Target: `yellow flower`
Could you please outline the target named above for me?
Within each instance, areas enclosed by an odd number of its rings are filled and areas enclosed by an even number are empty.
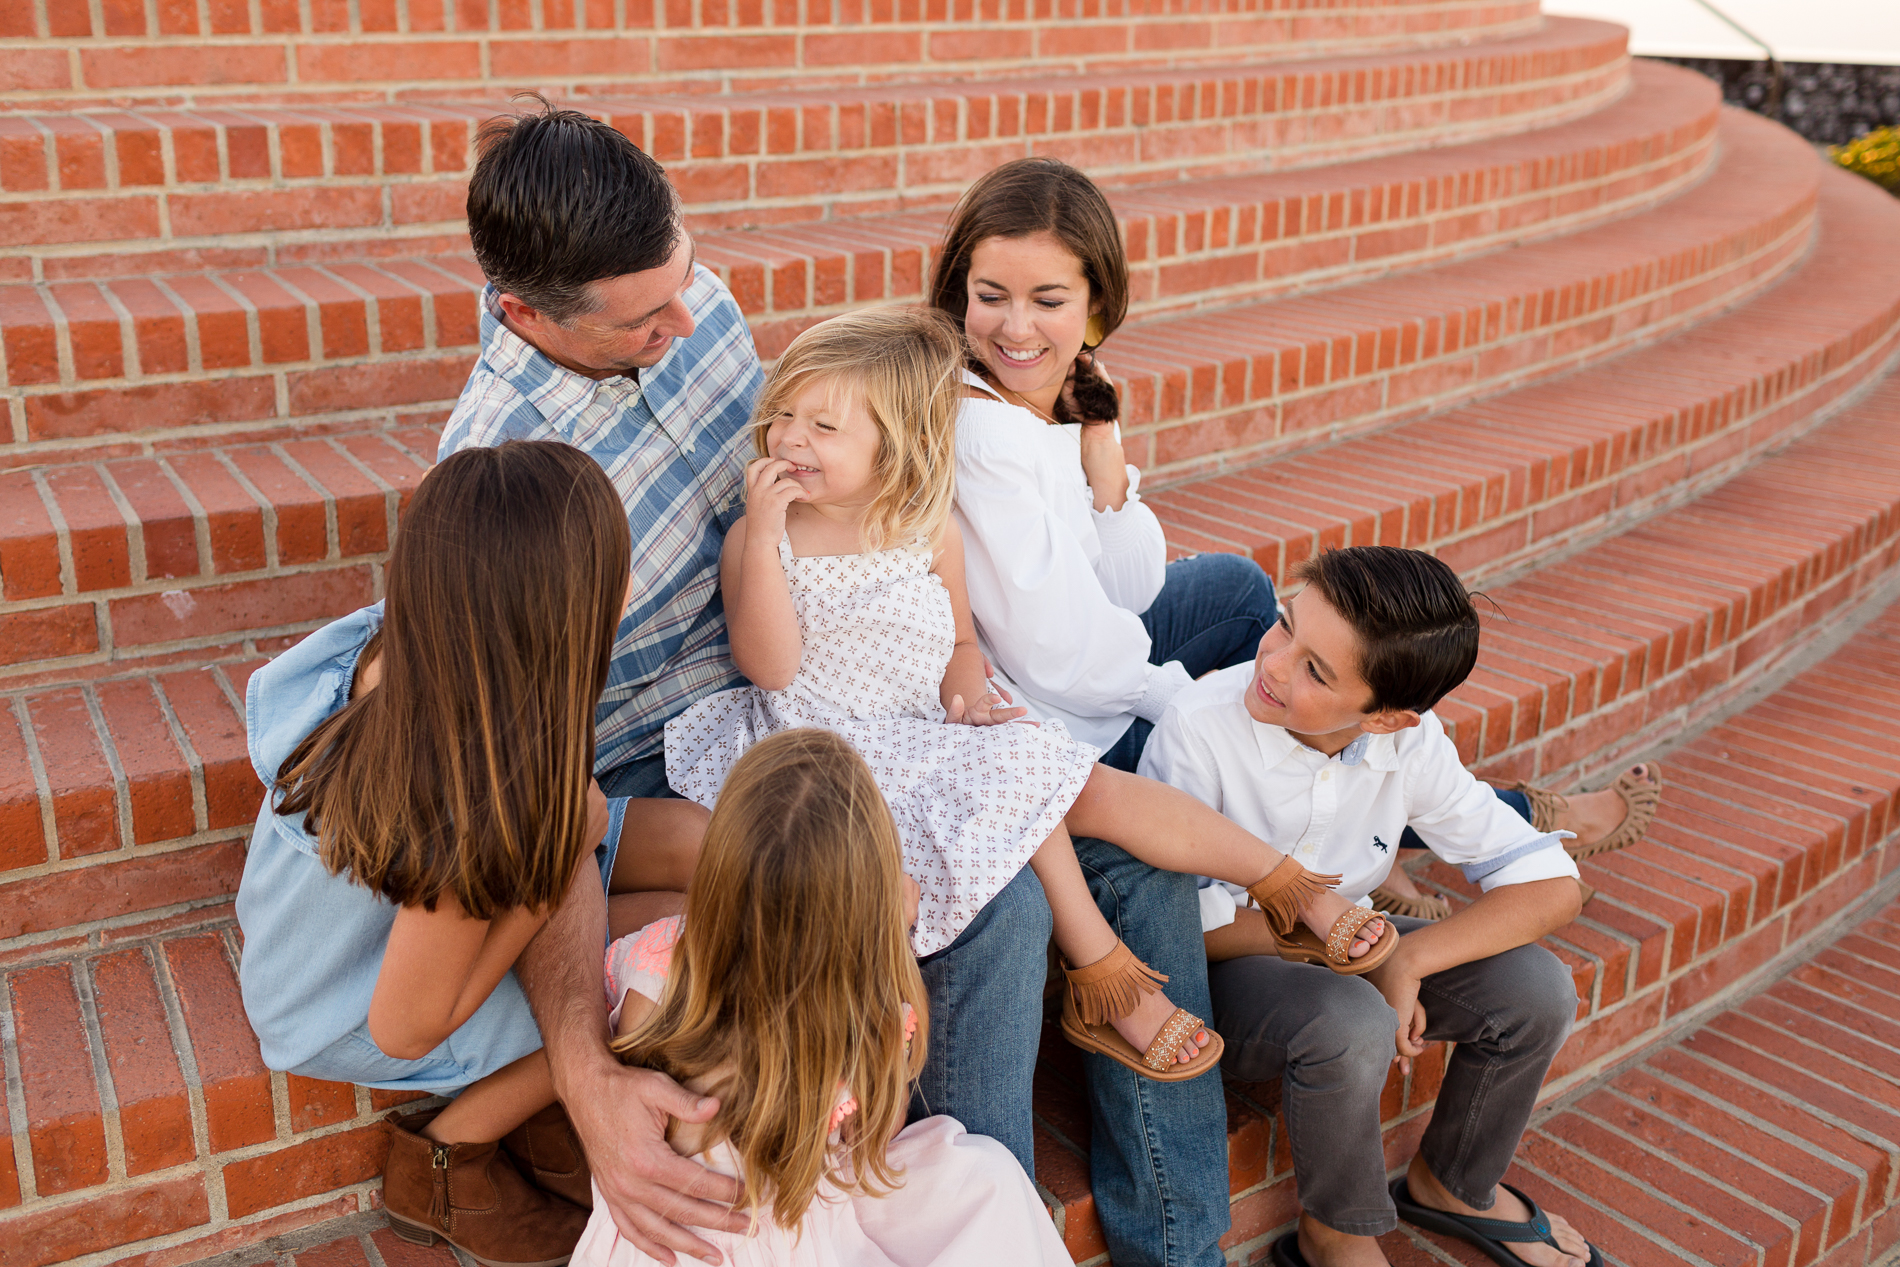
[[[1829,153],[1835,162],[1844,168],[1864,176],[1890,190],[1900,193],[1900,128],[1888,127],[1872,131],[1845,145],[1830,147]]]

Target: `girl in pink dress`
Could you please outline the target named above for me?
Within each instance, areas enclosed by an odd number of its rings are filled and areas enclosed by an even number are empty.
[[[746,1236],[700,1230],[734,1267],[1025,1267],[1072,1263],[1028,1177],[1005,1147],[941,1115],[900,1128],[927,1038],[924,988],[908,943],[918,889],[904,874],[895,822],[864,762],[842,738],[824,729],[802,727],[761,740],[733,765],[713,813],[684,914],[612,943],[607,954],[608,991],[621,1059],[667,1072],[690,1090],[719,1099],[719,1113],[705,1126],[674,1124],[667,1137],[676,1151],[741,1179],[755,1225]],[[631,1267],[656,1262],[621,1237],[597,1192],[590,1222],[571,1260],[574,1267]]]

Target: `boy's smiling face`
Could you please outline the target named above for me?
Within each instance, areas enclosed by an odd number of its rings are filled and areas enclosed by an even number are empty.
[[[1360,674],[1360,641],[1352,626],[1310,585],[1281,605],[1279,622],[1264,635],[1255,658],[1253,676],[1243,702],[1254,720],[1284,728],[1308,746],[1334,756],[1362,733],[1390,733],[1417,725],[1420,717],[1413,710],[1368,710],[1373,693]]]

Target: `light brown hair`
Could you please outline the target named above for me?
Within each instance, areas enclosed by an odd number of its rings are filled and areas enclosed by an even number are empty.
[[[924,536],[934,541],[946,524],[954,501],[955,419],[961,407],[965,344],[959,328],[934,310],[912,306],[889,306],[861,310],[831,318],[801,333],[781,356],[761,393],[754,415],[754,444],[759,456],[767,456],[767,435],[772,422],[810,382],[827,381],[840,396],[861,403],[880,432],[881,442],[875,470],[881,489],[865,511],[863,549],[871,551]]]
[[[1119,225],[1104,194],[1083,172],[1055,158],[1033,157],[1006,161],[977,180],[957,203],[934,264],[929,289],[930,304],[953,318],[961,329],[969,303],[967,283],[972,254],[979,245],[993,238],[1016,239],[1049,232],[1080,261],[1089,288],[1092,311],[1101,320],[1104,340],[1126,320],[1129,289],[1127,261]]]
[[[820,728],[800,728],[763,739],[732,766],[714,809],[688,896],[684,925],[660,1004],[641,1026],[612,1045],[624,1061],[662,1070],[681,1082],[722,1070],[712,1093],[721,1101],[708,1138],[728,1140],[739,1158],[749,1206],[795,1232],[825,1177],[845,1189],[876,1197],[898,1183],[885,1148],[905,1117],[910,1084],[922,1067],[927,1030],[925,994],[904,924],[903,872],[895,823],[864,761],[841,737]],[[842,1125],[843,1165],[826,1140],[842,1087],[860,1106]],[[915,1009],[919,1026],[906,1056],[903,1004]]]
[[[295,748],[279,769],[280,813],[305,812],[325,865],[398,903],[433,908],[446,892],[477,920],[517,906],[552,907],[563,897],[588,842],[586,796],[595,754],[594,712],[606,680],[629,575],[630,549],[626,514],[608,478],[591,457],[563,443],[517,441],[455,453],[425,475],[404,514],[388,561],[385,621],[358,663],[378,660],[382,680],[320,725]]]

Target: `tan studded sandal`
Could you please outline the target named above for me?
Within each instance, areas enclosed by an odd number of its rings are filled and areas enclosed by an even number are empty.
[[[1203,1020],[1177,1007],[1160,1028],[1144,1053],[1137,1050],[1112,1027],[1111,1021],[1132,1013],[1144,995],[1157,991],[1169,978],[1151,969],[1120,941],[1105,957],[1080,968],[1063,967],[1067,981],[1060,1027],[1068,1041],[1085,1050],[1097,1052],[1150,1079],[1166,1082],[1188,1081],[1216,1069],[1225,1046],[1219,1035],[1206,1028]],[[1209,1043],[1191,1062],[1179,1063],[1177,1053],[1190,1037],[1206,1029]]]
[[[1276,951],[1283,960],[1319,964],[1340,975],[1361,975],[1384,963],[1396,949],[1400,934],[1388,919],[1384,933],[1368,952],[1357,960],[1350,957],[1349,950],[1362,926],[1381,916],[1381,912],[1355,906],[1337,918],[1323,943],[1315,933],[1299,924],[1298,913],[1316,894],[1338,883],[1339,877],[1312,874],[1290,857],[1285,857],[1268,875],[1247,889],[1249,896],[1260,906],[1275,940]]]

